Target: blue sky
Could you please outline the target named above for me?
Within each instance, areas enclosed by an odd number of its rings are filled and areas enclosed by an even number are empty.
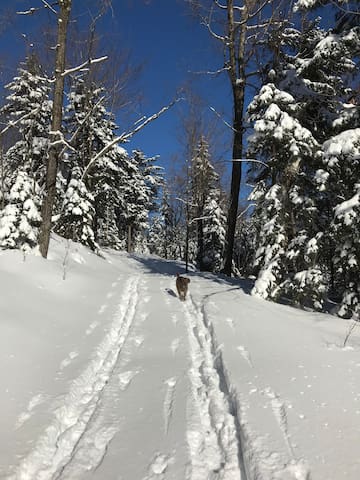
[[[225,74],[218,77],[195,73],[200,71],[215,70],[221,65],[221,55],[217,55],[207,30],[192,18],[183,0],[113,0],[112,7],[98,25],[98,32],[104,32],[105,40],[111,47],[118,44],[120,48],[130,49],[132,62],[144,65],[140,79],[136,84],[143,93],[140,115],[151,115],[173,100],[179,90],[186,82],[191,81],[205,99],[205,104],[214,107],[219,111],[226,111],[228,121],[231,121],[232,111],[227,78]],[[182,148],[178,141],[179,135],[179,120],[177,110],[184,107],[176,106],[138,133],[126,147],[130,150],[134,148],[141,148],[147,156],[160,155],[160,164],[167,166],[175,154],[182,155]],[[1,36],[0,59],[5,57],[5,64],[15,72],[18,62],[24,59],[26,52],[25,44],[38,41],[38,27],[45,21],[54,22],[54,15],[41,13],[37,13],[31,16],[12,15],[12,22]],[[1,0],[1,12],[19,10],[41,6],[41,0]],[[75,17],[88,19],[88,13],[84,5],[94,6],[93,0],[79,2],[75,0],[73,11]],[[215,115],[208,110],[210,115]]]

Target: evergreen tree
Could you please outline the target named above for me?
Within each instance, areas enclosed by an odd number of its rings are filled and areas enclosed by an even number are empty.
[[[254,215],[258,217],[260,229],[267,225],[278,223],[278,228],[273,229],[274,233],[282,232],[276,249],[276,237],[259,239],[260,245],[257,256],[260,271],[254,292],[264,296],[270,295],[268,286],[261,281],[262,277],[272,278],[273,283],[270,289],[278,295],[283,292],[292,297],[294,302],[319,308],[329,283],[334,285],[334,268],[333,261],[336,244],[334,229],[330,228],[336,195],[326,183],[329,174],[323,163],[323,144],[342,128],[359,118],[355,109],[344,108],[344,100],[351,95],[350,77],[357,69],[354,58],[359,49],[359,27],[327,31],[320,28],[317,21],[302,21],[302,31],[292,28],[281,32],[277,50],[276,69],[268,71],[269,82],[249,106],[250,119],[255,122],[255,133],[250,142],[250,156],[256,156],[267,164],[268,168],[252,168],[252,176],[257,184],[253,197],[259,202]],[[298,1],[296,6],[303,8],[312,6],[311,2]],[[279,208],[269,208],[266,201],[272,198]],[[276,251],[275,257],[267,254]],[[264,262],[265,257],[268,261],[268,268]]]
[[[27,251],[33,248],[37,245],[37,239],[41,218],[39,211],[40,207],[40,190],[34,179],[30,178],[27,172],[18,170],[16,178],[9,192],[6,196],[6,206],[0,213],[0,246],[3,248],[20,249]]]
[[[76,166],[72,171],[72,176],[65,194],[61,216],[56,229],[59,234],[65,238],[71,239],[76,242],[80,242],[93,250],[97,250],[97,245],[95,241],[95,236],[93,230],[93,220],[95,212],[93,205],[94,201],[93,197],[88,191],[85,184],[81,179],[81,170]]]
[[[4,174],[9,189],[11,187],[19,171],[26,172],[30,177],[34,178],[39,185],[43,187],[45,180],[45,168],[48,146],[48,138],[50,127],[52,102],[49,98],[50,84],[41,68],[35,55],[28,57],[25,63],[19,67],[18,74],[6,87],[11,93],[6,97],[6,102],[0,112],[4,116],[6,121],[14,123],[14,127],[18,140],[4,153]]]
[[[220,198],[219,177],[211,163],[210,159],[209,146],[204,137],[201,137],[195,150],[194,155],[191,161],[191,170],[190,183],[191,187],[190,210],[191,218],[189,223],[196,223],[196,256],[198,264],[201,270],[219,270],[221,267],[221,259],[223,255],[225,244],[225,231],[224,231],[226,220],[220,204]]]
[[[65,120],[67,133],[71,140],[72,149],[62,167],[62,173],[69,184],[74,169],[84,172],[90,160],[113,140],[116,128],[111,115],[107,111],[105,105],[105,91],[92,83],[88,84],[86,80],[78,76],[74,80],[68,96],[68,103]],[[94,211],[92,229],[94,233],[96,242],[101,246],[109,246],[115,248],[121,248],[117,223],[117,211],[120,205],[121,196],[118,191],[120,178],[123,172],[120,165],[127,157],[127,153],[120,147],[116,145],[96,162],[86,177],[84,186],[91,195],[88,200],[92,202],[92,207]]]

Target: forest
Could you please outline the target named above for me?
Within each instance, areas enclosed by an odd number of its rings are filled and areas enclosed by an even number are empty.
[[[209,49],[214,48],[219,60],[218,75],[229,88],[232,102],[231,123],[226,125],[231,153],[231,179],[225,183],[216,152],[217,132],[202,120],[201,105],[188,90],[168,104],[119,133],[119,121],[126,112],[127,99],[137,97],[131,86],[133,76],[139,74],[137,65],[131,65],[125,55],[102,48],[97,29],[97,20],[111,12],[111,1],[97,0],[92,3],[96,12],[88,24],[75,27],[72,17],[76,0],[32,0],[21,14],[34,23],[43,10],[47,10],[52,23],[44,38],[43,48],[26,49],[14,77],[3,83],[0,110],[0,249],[20,249],[25,256],[34,251],[47,258],[51,232],[72,241],[81,243],[100,255],[107,248],[154,255],[195,265],[199,270],[252,279],[252,294],[273,301],[321,311],[331,311],[344,318],[360,319],[360,94],[359,71],[360,37],[360,1],[341,0],[222,0],[182,0],[189,13],[208,33]],[[157,159],[140,150],[127,151],[126,144],[136,133],[172,110],[181,99],[191,105],[183,122],[185,152],[183,164],[174,171],[167,171],[158,165]],[[245,182],[252,187],[248,199],[240,189]],[[110,73],[108,58],[118,68],[116,78]]]

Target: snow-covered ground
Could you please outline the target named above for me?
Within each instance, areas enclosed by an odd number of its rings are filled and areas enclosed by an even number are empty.
[[[82,247],[54,236],[51,242],[49,260],[8,250],[0,253],[0,386],[0,478],[30,480],[56,479],[165,480],[360,480],[360,328],[355,328],[344,347],[344,340],[352,322],[327,315],[306,312],[260,300],[249,295],[246,283],[195,272],[190,273],[190,294],[185,302],[180,302],[175,293],[175,272],[184,272],[181,264],[150,257],[130,256],[124,253],[107,253],[103,260]]]

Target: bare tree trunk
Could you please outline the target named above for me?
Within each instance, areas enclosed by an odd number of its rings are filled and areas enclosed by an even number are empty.
[[[243,144],[243,117],[245,89],[246,85],[245,66],[246,30],[247,13],[246,2],[243,8],[242,20],[239,31],[239,41],[236,40],[236,29],[235,25],[233,0],[227,0],[228,27],[228,32],[229,42],[228,46],[229,54],[229,75],[232,89],[234,109],[233,124],[233,150],[232,155],[234,160],[242,158]],[[235,234],[238,208],[241,178],[242,174],[242,163],[233,161],[232,168],[230,199],[227,222],[226,245],[224,266],[223,271],[226,275],[231,276]]]
[[[61,144],[54,141],[59,140],[59,134],[62,124],[62,114],[64,87],[65,58],[66,46],[67,28],[71,10],[72,0],[59,0],[60,11],[58,18],[58,24],[57,47],[55,65],[55,80],[52,119],[52,132],[50,136],[50,143],[46,179],[46,192],[44,201],[42,207],[42,223],[40,228],[39,241],[39,246],[42,257],[47,258],[50,238],[52,213],[55,201],[56,191],[56,182]]]

